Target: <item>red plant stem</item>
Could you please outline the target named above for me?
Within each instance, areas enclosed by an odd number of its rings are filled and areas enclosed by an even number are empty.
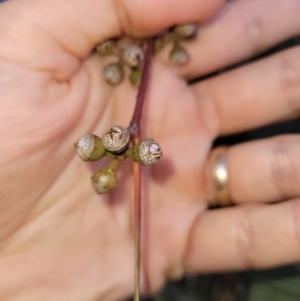
[[[135,225],[135,280],[134,301],[140,301],[140,265],[141,234],[141,215],[142,211],[141,190],[141,167],[139,163],[133,161],[134,188]],[[142,112],[149,78],[151,61],[153,54],[153,40],[152,38],[148,40],[148,45],[145,58],[143,71],[142,78],[133,115],[129,128],[128,128],[131,135],[131,139],[134,146],[140,142],[140,124],[142,116]]]
[[[135,284],[134,297],[134,301],[139,301],[140,299],[140,269],[141,269],[140,265],[141,259],[140,261],[141,254],[140,256],[141,242],[141,214],[142,210],[141,193],[141,167],[139,163],[137,162],[133,162],[134,185],[134,196],[135,218]]]
[[[138,93],[135,108],[132,119],[130,123],[129,130],[132,136],[134,137],[140,133],[140,122],[142,117],[142,113],[146,92],[150,74],[150,70],[151,62],[153,54],[154,46],[153,38],[148,39],[148,45],[145,57],[144,65],[141,82]]]

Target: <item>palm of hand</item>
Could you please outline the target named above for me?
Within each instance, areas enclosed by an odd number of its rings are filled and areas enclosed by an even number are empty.
[[[221,4],[222,0],[208,1],[149,1],[39,1],[7,1],[0,6],[0,93],[1,97],[0,124],[1,137],[0,152],[1,171],[0,176],[0,276],[0,300],[115,300],[128,296],[133,291],[133,215],[131,165],[129,159],[121,165],[117,190],[109,196],[99,196],[94,193],[89,179],[93,171],[106,163],[102,160],[94,165],[82,162],[76,155],[72,144],[81,136],[91,132],[99,135],[111,124],[129,125],[137,91],[126,82],[114,89],[104,82],[101,75],[104,62],[89,53],[96,44],[110,37],[120,36],[123,32],[138,37],[152,36],[175,24],[208,20]],[[167,54],[163,53],[154,59],[143,120],[143,137],[155,138],[162,146],[165,155],[156,167],[143,170],[143,239],[142,246],[144,274],[142,282],[144,291],[157,289],[167,277],[179,277],[182,273],[252,268],[265,268],[299,261],[299,185],[290,185],[291,170],[298,170],[298,135],[290,135],[229,147],[226,155],[230,177],[228,190],[234,203],[240,205],[227,209],[205,211],[204,166],[212,140],[218,135],[230,134],[295,117],[295,100],[299,90],[297,74],[299,51],[297,47],[202,82],[192,87],[186,84],[186,80],[240,62],[269,47],[294,35],[298,20],[297,11],[290,2],[279,1],[275,7],[270,1],[231,1],[225,5],[223,12],[202,28],[200,43],[190,44],[188,50],[192,55],[190,63],[182,69],[171,67],[166,60]],[[273,22],[274,12],[290,22]],[[274,9],[257,10],[260,5],[271,5]],[[269,205],[261,203],[287,200],[287,202]],[[235,44],[238,36],[238,47],[227,47]],[[247,172],[242,169],[247,160]],[[243,14],[251,17],[241,19]]]
[[[133,269],[134,249],[132,225],[133,218],[131,163],[126,161],[122,164],[119,173],[118,188],[109,196],[96,196],[89,181],[94,169],[101,165],[84,163],[77,157],[73,145],[78,138],[87,133],[101,134],[110,124],[128,125],[133,111],[137,90],[126,81],[117,87],[111,87],[102,80],[103,61],[94,55],[81,62],[55,46],[46,52],[53,54],[37,66],[30,61],[25,64],[1,63],[7,78],[4,97],[5,111],[1,128],[2,134],[8,137],[1,151],[2,163],[6,172],[1,175],[1,180],[9,184],[1,188],[2,211],[4,217],[1,221],[0,241],[2,254],[6,256],[8,283],[14,278],[14,283],[25,283],[21,271],[26,271],[26,288],[42,296],[50,294],[57,300],[80,300],[108,294],[108,300],[131,294],[133,287]],[[181,276],[184,268],[184,258],[193,221],[206,207],[203,194],[203,166],[213,138],[213,126],[202,121],[200,107],[185,79],[178,74],[178,70],[170,66],[162,56],[154,60],[143,118],[143,136],[154,138],[162,145],[164,156],[156,167],[144,170],[143,181],[144,222],[145,222],[143,249],[151,290],[158,288],[167,277]],[[37,279],[42,279],[41,291],[34,290]],[[23,300],[33,295],[24,293]]]

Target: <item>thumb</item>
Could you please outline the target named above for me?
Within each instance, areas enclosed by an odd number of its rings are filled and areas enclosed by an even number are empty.
[[[96,44],[106,39],[124,34],[128,36],[139,37],[146,37],[156,34],[173,25],[192,22],[200,23],[210,18],[222,4],[225,0],[153,0],[149,1],[127,0],[63,0],[17,0],[11,0],[0,4],[0,42],[1,48],[0,57],[37,68],[43,70],[61,68],[62,64],[71,65],[71,59],[83,59],[88,56]]]

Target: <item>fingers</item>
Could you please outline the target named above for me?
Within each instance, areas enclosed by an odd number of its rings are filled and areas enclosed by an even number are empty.
[[[123,7],[119,8],[119,18],[123,31],[125,31],[126,35],[133,36],[142,37],[154,35],[167,28],[176,24],[182,24],[196,21],[201,23],[208,19],[216,13],[225,1],[221,0],[216,0],[210,1],[204,0],[200,1],[194,0],[183,1],[177,0],[171,0],[157,1],[159,0],[144,2],[146,1],[136,1],[128,0],[124,2]],[[120,1],[117,1],[116,5],[118,11],[118,6],[120,6]]]
[[[232,1],[226,4],[220,13],[209,23],[202,26],[200,25],[198,38],[195,42],[185,44],[191,57],[190,63],[186,66],[184,71],[185,75],[191,78],[209,73],[237,63],[251,57],[279,43],[300,34],[300,21],[299,16],[300,4],[298,0],[245,0],[243,1]]]
[[[246,205],[224,209],[208,211],[198,217],[190,233],[190,238],[185,259],[185,265],[186,271],[190,273],[201,272],[210,272],[258,268],[268,268],[280,265],[293,263],[300,260],[300,199],[294,200],[274,205]]]
[[[300,147],[300,135],[287,135],[241,144],[227,148],[226,156],[228,176],[228,189],[230,197],[233,203],[262,202],[270,202],[281,201],[297,197],[300,197],[300,163],[299,159]],[[207,184],[212,183],[213,179],[208,179]],[[212,169],[213,165],[206,168]]]
[[[203,119],[206,116],[214,116],[214,118],[207,119],[207,124],[214,124],[216,135],[223,135],[230,134],[299,116],[300,112],[300,63],[299,59],[300,51],[300,47],[295,47],[257,62],[234,70],[197,84],[193,86],[193,91],[198,99],[203,112]]]
[[[65,50],[58,57],[54,56],[53,60],[57,61],[56,68],[62,63],[69,59],[68,54],[72,54],[78,58],[84,58],[88,55],[95,45],[105,39],[124,34],[137,37],[146,37],[159,32],[174,24],[205,20],[215,13],[224,1],[223,0],[205,1],[190,0],[185,2],[179,0],[149,1],[131,1],[90,0],[86,1],[74,0],[63,1],[55,0],[40,1],[36,0],[26,1],[9,1],[1,4],[0,11],[1,15],[0,26],[1,37],[0,43],[6,46],[1,48],[1,57],[16,62],[22,62],[28,66],[37,61],[41,64],[34,67],[42,69],[49,68],[49,61],[58,50]],[[11,22],[12,18],[18,22]]]

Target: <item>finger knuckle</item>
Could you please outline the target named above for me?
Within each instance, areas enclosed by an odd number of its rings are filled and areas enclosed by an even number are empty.
[[[292,161],[291,147],[289,141],[288,137],[280,136],[274,139],[274,147],[273,151],[271,155],[271,178],[273,182],[274,188],[277,192],[280,200],[285,200],[296,196],[299,184],[299,179],[297,179],[296,165]]]
[[[249,210],[248,206],[245,206],[242,216],[241,220],[237,223],[236,228],[236,247],[238,253],[237,255],[240,260],[241,264],[244,268],[250,269],[255,267],[254,251],[255,247],[255,233],[251,219],[251,210]]]
[[[127,8],[123,2],[115,0],[111,2],[114,6],[115,11],[117,16],[120,29],[119,28],[120,32],[125,33],[129,33],[132,29],[132,20],[129,13]]]
[[[242,25],[241,28],[242,32],[245,37],[246,41],[247,41],[248,49],[250,49],[252,53],[252,55],[259,53],[263,50],[263,46],[262,44],[264,40],[264,24],[262,16],[260,12],[253,7],[252,7],[247,10],[246,11],[242,4],[240,9],[238,9],[238,15],[240,16]]]
[[[298,61],[300,54],[300,47],[294,47],[296,48],[281,53],[279,56],[279,75],[280,85],[286,105],[288,106],[293,116],[300,116],[300,64]]]

